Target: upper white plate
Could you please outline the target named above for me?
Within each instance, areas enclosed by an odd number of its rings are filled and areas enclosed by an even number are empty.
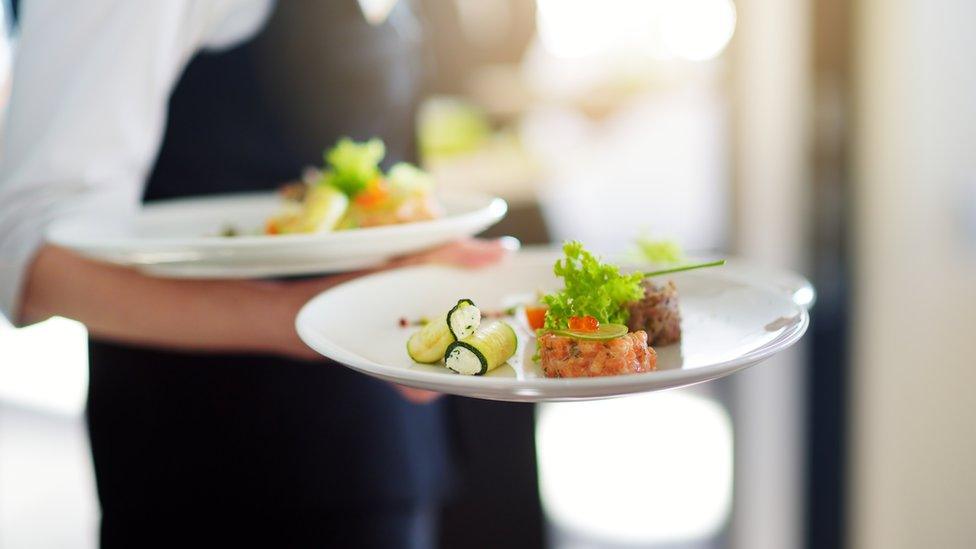
[[[761,361],[795,343],[804,333],[809,322],[807,310],[815,295],[812,286],[800,276],[731,260],[725,267],[676,274],[682,317],[682,343],[658,348],[657,372],[600,378],[546,379],[531,357],[535,349],[534,339],[519,324],[519,348],[513,360],[485,376],[459,376],[442,367],[416,364],[406,355],[405,342],[415,328],[399,328],[398,319],[435,315],[446,311],[461,298],[470,298],[484,310],[504,309],[538,290],[552,290],[561,286],[552,273],[552,263],[559,255],[551,251],[521,252],[502,264],[475,272],[440,266],[411,267],[368,276],[338,286],[317,296],[302,309],[296,320],[297,331],[308,345],[322,354],[365,374],[416,388],[494,400],[525,401],[554,401],[595,399],[683,386],[721,377]]]
[[[447,212],[444,218],[413,223],[325,233],[270,236],[265,235],[217,236],[224,227],[232,226],[246,232],[260,229],[267,218],[279,210],[280,200],[275,193],[257,193],[171,200],[146,205],[133,219],[121,219],[113,215],[67,217],[52,224],[47,235],[49,241],[95,259],[137,267],[156,276],[204,278],[250,278],[348,270],[377,264],[391,257],[427,248],[481,232],[503,218],[508,208],[504,200],[479,193],[453,191],[438,195]]]

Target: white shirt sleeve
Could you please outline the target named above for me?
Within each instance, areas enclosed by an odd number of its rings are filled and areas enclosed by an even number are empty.
[[[131,214],[138,208],[147,174],[160,146],[169,94],[190,57],[204,45],[227,45],[233,42],[227,32],[253,32],[257,25],[242,25],[239,8],[267,10],[267,1],[229,0],[202,2],[191,0],[134,1],[130,0],[33,0],[23,2],[12,77],[12,87],[0,154],[0,312],[16,321],[25,275],[51,221],[69,213],[110,207],[121,216]]]

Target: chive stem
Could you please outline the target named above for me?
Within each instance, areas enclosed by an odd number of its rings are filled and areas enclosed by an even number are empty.
[[[645,278],[667,274],[691,270],[710,267],[721,266],[725,264],[726,260],[725,259],[703,263],[687,265],[643,273]]]

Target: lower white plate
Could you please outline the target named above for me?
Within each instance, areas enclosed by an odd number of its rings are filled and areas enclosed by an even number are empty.
[[[325,356],[365,374],[415,388],[486,399],[529,402],[597,399],[683,386],[722,377],[759,362],[791,346],[805,333],[809,320],[807,308],[814,298],[813,288],[800,275],[732,261],[724,267],[676,274],[682,317],[683,338],[680,343],[656,348],[658,357],[656,372],[599,378],[547,379],[532,358],[536,342],[525,329],[519,329],[519,347],[513,360],[484,376],[460,376],[441,366],[415,364],[406,354],[405,342],[416,328],[400,328],[398,319],[436,315],[449,309],[460,298],[471,298],[482,310],[502,309],[538,290],[550,291],[561,286],[551,271],[557,252],[520,252],[502,264],[476,271],[437,266],[410,267],[367,276],[326,291],[307,303],[296,319],[297,332],[308,345]]]

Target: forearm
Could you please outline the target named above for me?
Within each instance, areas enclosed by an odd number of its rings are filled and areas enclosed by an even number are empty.
[[[287,283],[236,281],[173,280],[148,277],[133,270],[88,260],[66,250],[49,245],[41,247],[28,270],[19,315],[21,322],[35,322],[57,314],[83,322],[94,337],[137,344],[195,351],[268,352],[309,359],[319,356],[301,342],[294,328],[295,315],[304,303],[325,289],[375,270],[424,263],[441,263],[473,268],[496,263],[518,242],[463,240],[433,250],[408,256],[371,270]]]
[[[23,321],[31,322],[58,315],[78,320],[86,325],[92,336],[129,343],[197,351],[265,352],[302,355],[304,349],[293,328],[294,316],[304,301],[335,282],[328,279],[298,284],[278,284],[269,282],[172,280],[147,277],[133,270],[91,261],[57,247],[44,246],[33,261],[26,279],[21,310]]]

